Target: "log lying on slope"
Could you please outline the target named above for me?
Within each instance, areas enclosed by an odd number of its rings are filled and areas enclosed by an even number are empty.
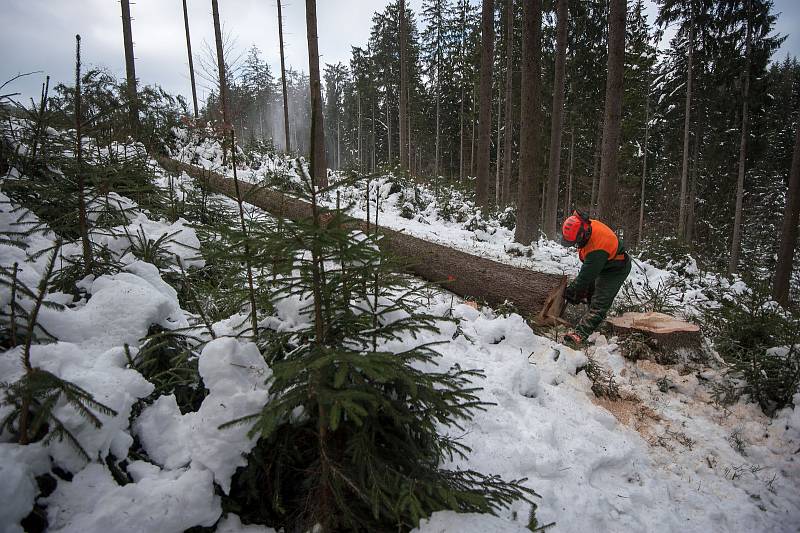
[[[458,295],[480,299],[493,306],[509,301],[525,315],[533,315],[539,312],[551,291],[560,284],[564,276],[538,272],[501,263],[428,241],[384,227],[380,227],[391,252],[407,263],[410,271],[428,281],[440,283],[448,290]],[[240,181],[239,186],[245,201],[274,215],[297,220],[311,217],[311,205],[306,202],[260,186]],[[233,179],[199,167],[164,157],[156,158],[165,169],[173,171],[184,171],[189,175],[206,183],[208,187],[218,192],[236,198]],[[353,225],[366,230],[366,221],[353,219]]]

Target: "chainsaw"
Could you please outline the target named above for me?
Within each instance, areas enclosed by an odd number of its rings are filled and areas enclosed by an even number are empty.
[[[539,326],[556,326],[558,325],[571,326],[569,322],[562,318],[566,305],[565,291],[567,286],[567,276],[563,276],[562,280],[558,284],[549,294],[541,310],[533,319],[534,323]]]

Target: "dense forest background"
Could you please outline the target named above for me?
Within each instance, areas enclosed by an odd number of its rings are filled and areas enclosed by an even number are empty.
[[[748,273],[773,271],[800,101],[800,68],[795,57],[774,57],[783,37],[774,33],[776,14],[771,1],[692,0],[660,2],[658,20],[648,20],[643,1],[628,2],[625,39],[622,131],[619,152],[618,197],[614,220],[630,247],[645,239],[660,248],[692,252],[707,269],[724,270],[728,265],[735,214],[745,80],[748,73],[746,156],[742,210],[742,260]],[[476,175],[478,131],[481,35],[481,8],[466,0],[427,0],[418,14],[407,8],[407,74],[408,170],[413,177],[466,184]],[[374,14],[370,41],[353,49],[349,64],[325,64],[323,76],[326,152],[330,168],[374,172],[400,164],[400,1]],[[609,1],[568,2],[564,92],[557,204],[559,217],[573,208],[596,211],[607,67]],[[490,194],[490,208],[515,203],[518,188],[523,1],[497,1],[493,3],[495,41],[492,72],[491,181],[511,180],[509,196]],[[284,149],[281,82],[255,45],[228,65],[234,125],[242,142],[259,140]],[[556,51],[556,1],[543,3],[540,105],[536,170],[544,194],[549,167]],[[291,69],[286,73],[292,149],[306,154],[309,136],[308,77]],[[204,119],[217,119],[218,99],[213,92],[200,112]],[[687,99],[688,61],[692,72],[691,93]],[[683,207],[680,192],[685,166],[686,181]],[[644,222],[641,236],[639,222],[642,194]],[[668,25],[672,39],[663,38]]]

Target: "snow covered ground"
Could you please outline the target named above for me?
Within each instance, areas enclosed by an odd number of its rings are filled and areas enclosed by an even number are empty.
[[[741,402],[725,409],[712,403],[709,384],[719,376],[716,368],[689,372],[647,361],[624,360],[614,339],[597,338],[586,352],[613,372],[623,398],[615,401],[595,397],[585,370],[587,356],[534,333],[519,314],[500,315],[488,308],[478,309],[444,292],[419,305],[435,315],[456,317],[456,322],[442,321],[440,330],[385,346],[398,352],[412,342],[448,341],[438,347],[442,370],[454,366],[483,369],[481,400],[493,403],[456,435],[474,451],[455,465],[526,481],[541,497],[536,514],[539,525],[555,523],[548,531],[797,531],[800,527],[800,409],[785,409],[770,420],[754,405]],[[95,460],[88,464],[65,442],[13,444],[7,434],[0,435],[0,531],[22,531],[18,522],[31,511],[39,491],[34,478],[56,466],[75,475],[38,503],[45,505],[51,531],[183,531],[191,526],[216,526],[216,531],[272,531],[260,526],[243,526],[236,515],[223,516],[217,489],[227,493],[232,475],[254,443],[243,428],[217,430],[218,424],[252,412],[268,400],[264,382],[271,372],[252,343],[232,338],[232,319],[213,325],[220,337],[203,345],[197,366],[209,392],[197,412],[181,413],[173,396],[161,396],[131,421],[133,403],[149,395],[154,386],[128,364],[125,345],[134,356],[151,323],[171,330],[194,324],[194,318],[180,307],[176,291],[162,279],[163,272],[127,253],[123,236],[112,242],[125,266],[122,272],[83,281],[88,297],[73,303],[71,296],[53,293],[47,299],[70,305],[64,310],[43,308],[42,321],[59,341],[33,346],[32,361],[38,365],[85,388],[117,412],[116,416],[100,415],[105,425],[96,429],[64,404],[56,412]],[[434,205],[411,220],[402,216],[403,192],[391,192],[391,179],[374,181],[381,203],[381,223],[496,259],[535,268],[575,274],[578,264],[571,252],[546,241],[531,248],[532,257],[509,255],[510,231],[491,220],[468,230],[463,222],[443,220]],[[420,524],[419,532],[525,532],[530,506],[520,502],[497,517],[439,512]],[[179,231],[186,268],[203,266],[202,258],[186,251],[200,243],[189,224],[153,220],[141,211],[130,220],[129,233],[140,229],[153,236]],[[31,261],[23,250],[0,243],[0,265],[21,264],[20,278],[34,288],[48,259],[46,254]],[[674,298],[690,309],[709,300],[707,287],[725,284],[695,271]],[[125,458],[136,436],[152,462],[133,460],[126,468],[133,481],[120,486],[104,461],[110,454],[117,460]],[[286,301],[278,315],[262,319],[262,326],[277,328],[303,323],[299,302]],[[1,380],[13,381],[22,374],[19,347],[0,354]],[[675,274],[644,263],[633,276],[634,283],[657,283]],[[14,230],[18,216],[4,196],[0,196],[0,231]],[[48,248],[56,236],[49,233],[27,237],[28,252]],[[0,305],[7,305],[11,291],[0,286]],[[239,175],[255,180],[266,171],[242,171]]]

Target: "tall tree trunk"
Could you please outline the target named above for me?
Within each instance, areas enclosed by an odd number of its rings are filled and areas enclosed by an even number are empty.
[[[374,94],[371,100],[372,115],[371,128],[371,172],[375,172],[376,164],[376,141],[375,122],[376,120]]]
[[[138,133],[139,125],[137,86],[131,24],[130,5],[128,0],[121,0],[122,16],[123,33],[126,68],[127,89],[129,101],[129,110],[131,126]]]
[[[572,113],[570,113],[570,140],[568,174],[568,183],[565,198],[564,209],[563,211],[565,217],[571,212],[572,206],[572,192],[573,182],[574,160],[574,152],[575,134]]]
[[[556,37],[556,50],[552,108],[552,117],[549,160],[549,168],[544,230],[546,235],[551,239],[555,239],[557,235],[557,214],[560,168],[564,97],[565,89],[565,64],[567,37],[568,0],[557,0],[556,5],[557,18]]]
[[[309,70],[312,110],[311,137],[311,173],[318,187],[328,187],[324,131],[324,123],[322,107],[321,84],[319,60],[316,6],[316,0],[306,0],[306,16],[309,64]]]
[[[602,145],[603,121],[601,116],[598,122],[597,136],[595,140],[595,145],[593,161],[593,166],[591,190],[589,213],[594,217],[597,213],[597,184],[599,179],[600,167],[600,161]]]
[[[693,151],[693,157],[689,190],[689,194],[687,200],[687,209],[685,238],[686,242],[691,248],[695,239],[696,213],[697,180],[699,169],[699,156],[703,134],[703,129],[702,112],[698,109],[695,135]]]
[[[800,125],[798,125],[794,147],[785,205],[783,222],[780,236],[778,257],[773,284],[773,298],[784,307],[788,307],[789,302],[790,282],[795,248],[798,232],[798,223],[800,219]]]
[[[400,94],[399,105],[399,150],[400,166],[401,170],[407,171],[409,166],[408,147],[408,120],[407,116],[408,104],[407,79],[407,58],[406,25],[407,27],[405,0],[399,0],[399,36],[400,58],[400,85],[399,90]]]
[[[741,227],[746,157],[748,126],[748,108],[751,60],[751,14],[752,0],[747,1],[747,23],[745,52],[746,56],[746,66],[743,74],[744,78],[743,89],[742,120],[739,155],[736,202],[733,232],[730,257],[728,268],[728,274],[737,273],[738,267],[741,239]]]
[[[695,34],[695,29],[694,6],[692,1],[690,20],[690,28],[688,48],[687,69],[687,89],[685,103],[683,150],[679,212],[678,227],[678,235],[679,239],[685,239],[686,200],[688,182],[690,139],[690,124],[691,106],[693,95],[693,58]]]
[[[78,211],[79,231],[81,235],[82,250],[84,263],[84,272],[87,276],[93,272],[93,260],[91,244],[88,232],[88,221],[85,197],[85,176],[83,171],[82,152],[82,133],[81,129],[82,121],[82,114],[81,105],[82,101],[81,90],[81,80],[80,35],[76,35],[75,106],[76,147],[75,147],[78,193]]]
[[[387,67],[385,75],[385,82],[386,100],[385,104],[386,112],[387,145],[388,157],[387,163],[390,167],[392,164],[392,141],[391,118],[390,92],[389,79],[389,71]]]
[[[625,41],[626,9],[626,0],[611,0],[609,18],[608,73],[606,88],[602,154],[600,176],[598,187],[598,218],[617,222],[617,188],[618,156],[621,132],[621,126]]]
[[[441,82],[440,78],[441,60],[441,25],[437,23],[436,50],[436,122],[435,145],[434,177],[438,178],[440,171],[440,155],[441,111]]]
[[[488,200],[490,181],[490,153],[492,116],[492,78],[494,46],[494,0],[483,0],[482,6],[481,39],[481,68],[479,92],[479,125],[477,155],[476,203],[478,207],[484,208],[488,207]]]
[[[462,86],[461,93],[461,97],[459,117],[459,179],[464,179],[464,104],[465,92]]]
[[[471,136],[470,169],[470,174],[473,178],[476,174],[475,169],[476,134],[476,123],[475,108],[476,104],[475,97],[475,88],[473,83],[472,91],[471,110]]]
[[[281,0],[277,0],[277,5],[279,33],[279,44],[281,68],[282,89],[283,101],[284,128],[285,134],[285,151],[289,154],[291,151],[289,117],[289,111],[287,85],[285,63],[284,45]]]
[[[358,167],[359,171],[363,171],[363,165],[364,161],[362,149],[363,149],[362,130],[362,111],[361,96],[360,92],[357,92],[357,118],[358,122],[357,131],[358,139],[357,143],[358,163]]]
[[[199,115],[197,99],[196,87],[194,71],[193,60],[191,45],[190,32],[188,20],[187,0],[183,0],[183,9],[188,59],[193,106],[194,118],[197,119]]]
[[[502,97],[501,88],[498,84],[497,97],[498,97],[497,116],[497,125],[496,148],[496,162],[495,189],[494,193],[495,197],[495,204],[498,205],[500,204],[499,200],[502,194],[501,189],[501,169],[502,157],[501,148],[502,120]]]
[[[519,166],[517,224],[514,238],[516,242],[527,245],[538,238],[539,228],[540,181],[537,172],[537,158],[539,154],[538,137],[537,133],[540,126],[540,71],[542,8],[541,0],[523,0],[521,87],[520,132]]]
[[[235,130],[232,125],[232,118],[229,113],[228,91],[218,4],[218,0],[212,0],[212,15],[214,25],[221,104],[223,115],[223,130],[227,132],[230,137],[231,159],[233,171],[233,179],[241,231],[245,238],[248,234],[246,225],[243,204],[243,200],[237,175]],[[250,248],[246,238],[244,244],[244,254],[248,285],[248,289],[251,308],[251,325],[254,339],[258,339],[257,307],[255,297],[255,289],[253,273],[251,262]]]
[[[649,112],[650,90],[649,79],[646,98],[645,129],[643,152],[643,162],[641,183],[639,216],[637,238],[637,247],[641,245],[644,225],[645,191],[647,172],[647,153],[649,137]]]
[[[514,0],[507,0],[506,66],[505,89],[505,110],[503,157],[503,173],[501,191],[501,195],[498,199],[498,205],[503,206],[510,204],[514,196],[511,190],[512,166],[513,134],[514,125],[513,118],[513,61],[514,39]]]

